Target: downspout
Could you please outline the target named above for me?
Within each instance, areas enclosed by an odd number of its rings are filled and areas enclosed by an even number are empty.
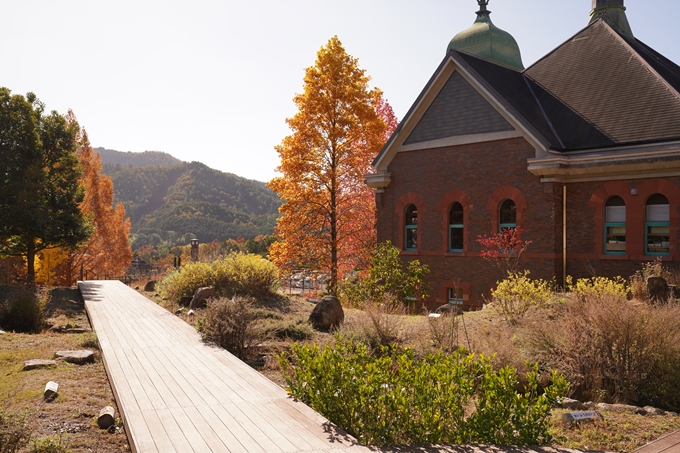
[[[563,248],[562,252],[563,276],[563,286],[566,291],[567,277],[567,187],[565,183],[563,186]]]

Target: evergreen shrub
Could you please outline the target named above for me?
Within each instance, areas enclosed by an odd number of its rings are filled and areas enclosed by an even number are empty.
[[[568,390],[568,384],[562,375],[552,371],[550,385],[540,392],[538,366],[531,366],[525,377],[526,384],[521,391],[516,371],[508,367],[495,372],[488,358],[466,353],[462,349],[452,354],[436,353],[419,360],[412,349],[395,346],[381,348],[378,354],[372,354],[367,345],[337,338],[334,346],[303,345],[297,344],[292,348],[290,357],[280,356],[279,362],[291,394],[316,410],[367,445],[446,444],[468,444],[537,445],[550,443],[551,439],[548,429],[551,409]]]

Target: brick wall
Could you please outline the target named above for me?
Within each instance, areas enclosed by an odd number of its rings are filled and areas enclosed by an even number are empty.
[[[503,275],[495,266],[479,257],[481,248],[475,239],[480,235],[490,235],[497,232],[497,205],[505,198],[520,197],[525,205],[518,217],[518,225],[523,231],[523,239],[533,241],[523,256],[523,267],[531,271],[531,277],[562,280],[562,183],[541,183],[540,178],[527,171],[527,159],[534,156],[534,150],[523,138],[514,139],[444,148],[399,153],[390,164],[391,182],[384,193],[376,195],[378,236],[380,242],[388,240],[403,250],[403,214],[406,204],[417,200],[419,248],[417,252],[402,252],[403,260],[417,259],[430,266],[430,296],[425,302],[429,309],[447,302],[446,288],[457,281],[465,290],[465,303],[471,308],[483,304],[491,289]],[[575,183],[567,184],[567,273],[575,278],[588,277],[594,275],[628,277],[640,268],[642,262],[655,259],[644,255],[644,204],[652,193],[663,193],[671,204],[671,256],[663,259],[669,261],[680,261],[680,221],[680,178],[622,181]],[[605,200],[612,195],[620,195],[627,204],[627,252],[625,256],[603,255],[603,213]],[[446,212],[449,199],[463,199],[470,203],[466,213],[466,247],[463,253],[448,253]],[[632,187],[639,192],[631,196]]]

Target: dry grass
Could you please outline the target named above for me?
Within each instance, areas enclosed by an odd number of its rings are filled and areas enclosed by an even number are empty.
[[[491,306],[477,312],[468,312],[455,317],[447,316],[434,320],[422,315],[414,316],[381,306],[373,306],[366,310],[345,308],[345,324],[335,333],[314,332],[311,338],[297,342],[301,343],[334,344],[335,334],[367,343],[376,348],[391,341],[413,348],[419,355],[440,350],[450,351],[462,346],[474,352],[494,356],[493,363],[495,367],[512,366],[522,373],[525,369],[526,339],[525,332],[535,330],[539,326],[558,320],[556,313],[551,307],[531,308],[517,325],[510,323]],[[670,433],[680,428],[680,417],[661,416],[657,417],[615,413],[605,413],[605,421],[594,424],[571,427],[564,426],[559,419],[564,410],[555,410],[552,433],[556,438],[555,447],[627,452]],[[299,296],[292,295],[273,303],[269,301],[258,301],[258,309],[268,314],[271,323],[292,325],[306,321],[313,308],[314,304]],[[276,355],[289,349],[296,340],[270,336],[262,339],[259,359],[251,364],[267,377],[281,386],[286,386],[280,372]],[[195,323],[195,318],[182,315],[188,323]],[[156,299],[162,305],[167,305],[167,301]],[[173,311],[178,307],[168,306]]]
[[[656,440],[670,433],[680,429],[680,417],[662,416],[649,416],[603,411],[604,420],[591,422],[584,422],[567,427],[561,420],[561,416],[568,410],[554,410],[553,415],[553,427],[551,432],[555,437],[556,444],[561,447],[585,450],[615,451],[625,453],[630,452],[648,443]]]
[[[97,350],[95,363],[79,366],[60,361],[53,368],[22,371],[24,361],[31,359],[52,359],[57,350],[79,349],[96,344],[94,334],[90,332],[83,334],[58,334],[54,333],[24,334],[7,333],[0,335],[0,408],[12,411],[29,410],[33,439],[37,439],[60,435],[63,442],[73,453],[88,452],[108,453],[129,451],[129,445],[120,418],[111,433],[98,429],[96,422],[100,409],[108,405],[116,407],[111,389],[102,363]],[[89,328],[89,324],[77,290],[73,289],[54,289],[46,311],[49,320],[69,323]],[[48,404],[43,401],[42,393],[49,380],[59,383],[59,396]]]

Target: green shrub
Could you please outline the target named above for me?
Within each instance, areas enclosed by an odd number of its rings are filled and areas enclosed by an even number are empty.
[[[171,273],[159,284],[159,293],[170,300],[178,300],[181,296],[192,296],[198,287],[214,286],[217,296],[230,297],[237,295],[247,295],[255,297],[266,297],[277,289],[278,280],[276,267],[269,261],[259,256],[240,253],[233,253],[210,264],[204,263],[191,263],[184,266],[179,270]]]
[[[0,408],[0,453],[15,453],[28,444],[31,434],[29,415],[27,411],[15,412]]]
[[[528,310],[532,307],[539,307],[548,303],[552,298],[554,291],[554,284],[541,279],[533,280],[528,277],[530,271],[525,271],[521,273],[516,273],[510,272],[507,278],[497,283],[497,288],[491,291],[492,300],[499,312],[505,316],[510,320],[515,320],[525,315]]]
[[[551,439],[548,429],[551,406],[568,391],[568,385],[560,374],[552,372],[552,383],[543,392],[539,392],[537,367],[533,367],[526,377],[527,384],[523,393],[519,392],[516,372],[509,367],[495,372],[487,358],[458,351],[453,354],[435,353],[418,360],[411,348],[383,347],[380,354],[373,356],[366,345],[343,341],[338,338],[334,346],[320,347],[296,344],[292,349],[291,364],[285,356],[281,355],[279,361],[291,394],[312,407],[367,445],[430,444],[456,444],[479,443],[513,445],[529,445],[548,444]]]
[[[49,297],[47,293],[43,292],[35,293],[35,291],[29,288],[24,288],[11,291],[2,299],[0,299],[0,325],[4,330],[22,332],[38,332],[42,329],[44,321],[44,310]]]
[[[352,306],[363,307],[365,303],[370,302],[404,305],[413,309],[417,298],[427,298],[428,288],[424,278],[429,272],[429,267],[425,264],[421,264],[419,260],[411,260],[406,264],[402,263],[401,251],[392,245],[389,240],[384,243],[379,244],[373,253],[370,268],[368,275],[361,279],[349,279],[340,285],[339,295],[343,303]]]
[[[56,436],[54,437],[48,437],[40,439],[36,439],[32,441],[32,448],[31,453],[68,453],[71,451],[62,442],[61,436]]]
[[[672,410],[680,410],[680,310],[680,306],[674,305],[654,306],[644,303],[626,300],[618,291],[597,297],[595,292],[582,296],[568,297],[563,305],[559,306],[554,319],[547,319],[530,327],[523,334],[525,347],[529,358],[559,369],[567,378],[571,384],[586,399],[651,405]]]
[[[205,340],[213,342],[229,351],[241,359],[247,358],[252,348],[260,342],[263,337],[262,333],[255,325],[257,313],[252,307],[252,300],[244,296],[236,296],[232,299],[222,298],[211,300],[204,315],[198,317],[196,327],[198,331]]]

